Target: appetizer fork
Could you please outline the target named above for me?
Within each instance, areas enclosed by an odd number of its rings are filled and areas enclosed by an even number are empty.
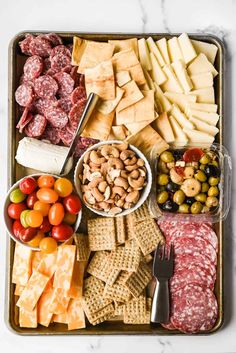
[[[156,279],[159,283],[159,287],[156,283],[156,287],[154,293],[152,304],[151,318],[151,322],[156,323],[168,323],[170,315],[170,304],[169,285],[168,280],[173,276],[174,264],[174,257],[173,248],[172,244],[169,251],[167,251],[166,246],[158,244],[155,254],[153,264],[153,274]]]

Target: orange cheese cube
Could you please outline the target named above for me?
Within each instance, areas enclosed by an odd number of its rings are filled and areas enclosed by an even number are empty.
[[[75,259],[76,251],[76,246],[74,245],[65,245],[59,247],[58,250],[56,265],[56,270],[54,276],[54,280],[53,287],[56,288],[60,288],[64,290],[69,290],[71,286],[72,277]]]
[[[51,321],[53,314],[53,313],[49,311],[49,306],[52,299],[53,293],[53,289],[43,293],[40,298],[37,305],[38,309],[38,323],[44,326],[48,327]]]
[[[24,309],[26,308],[21,307],[19,310],[19,323],[20,327],[31,328],[36,328],[37,326],[37,306],[35,306],[35,308],[31,311]]]
[[[16,284],[18,284],[24,286],[26,285],[31,275],[31,270],[32,254],[32,250],[29,249],[20,244],[16,243],[15,248],[14,258],[12,274],[12,282]]]
[[[85,321],[85,317],[84,312],[82,306],[82,298],[78,299],[71,299],[70,303],[69,304],[67,313],[68,329],[69,330],[81,329],[86,327]]]

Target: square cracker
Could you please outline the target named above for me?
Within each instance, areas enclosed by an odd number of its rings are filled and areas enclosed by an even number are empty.
[[[91,68],[88,68],[84,70],[85,78],[85,84],[87,96],[91,93],[95,93],[102,99],[106,100],[110,100],[115,99],[115,84],[113,68],[111,60],[107,60],[102,62],[96,66]]]
[[[122,244],[125,243],[125,217],[123,216],[119,217],[116,217],[115,220],[116,236],[116,240],[118,244]]]
[[[109,264],[108,260],[109,256],[109,253],[105,251],[97,251],[93,256],[88,266],[87,271],[88,273],[101,280],[105,282],[106,282],[109,275]]]
[[[77,234],[75,233],[73,237],[76,245],[76,257],[77,261],[88,261],[90,254],[90,252],[88,240],[88,236],[83,234]]]
[[[82,137],[86,137],[96,139],[103,140],[107,140],[110,134],[111,129],[114,117],[114,112],[104,115],[104,114],[96,110],[95,110],[90,117],[81,135]]]
[[[138,87],[134,80],[132,80],[123,86],[122,88],[125,92],[123,97],[120,101],[116,108],[116,111],[119,112],[124,109],[130,106],[143,99],[143,94]],[[120,123],[117,124],[120,125]]]
[[[114,53],[120,52],[120,51],[128,49],[133,49],[138,59],[139,55],[138,48],[138,42],[137,38],[128,38],[130,39],[120,40],[109,40],[107,41],[115,46]]]
[[[136,271],[138,268],[141,257],[141,254],[139,249],[134,247],[119,247],[114,251],[112,251],[110,256],[110,260],[112,264],[112,268],[132,272],[132,271]]]
[[[151,270],[147,264],[143,262],[140,262],[139,266],[137,271],[132,273],[125,283],[125,285],[129,290],[133,296],[137,298],[141,294],[148,284],[152,278]]]
[[[135,227],[135,231],[134,235],[137,242],[144,256],[148,255],[149,254],[156,249],[157,246],[159,242],[163,242],[164,240],[163,236],[155,220],[150,218],[145,220],[141,222],[136,223]]]
[[[140,222],[148,218],[152,218],[147,202],[146,200],[138,209],[137,209],[132,213],[132,217],[135,223],[138,222]]]
[[[131,299],[131,295],[129,291],[125,286],[125,282],[130,275],[128,272],[124,271],[122,271],[119,276],[118,278],[113,285],[106,284],[103,295],[105,296],[103,297],[111,300],[114,300],[120,302],[126,302]]]
[[[109,319],[114,315],[115,309],[113,304],[111,303],[109,304],[97,312],[92,314],[90,313],[86,313],[86,315],[89,321],[92,325],[96,325]]]
[[[114,218],[110,217],[106,217],[104,218],[97,218],[88,220],[88,234],[89,246],[91,250],[91,251],[108,250],[113,250],[116,248],[115,225]]]
[[[124,309],[124,323],[127,324],[148,324],[150,323],[150,319],[148,319],[147,312],[147,303],[145,295],[141,294],[138,298],[134,298],[125,304]]]
[[[79,73],[84,73],[85,69],[94,67],[100,63],[107,60],[111,59],[114,51],[115,46],[111,43],[101,42],[87,41],[85,48],[82,55],[80,59],[78,70]]]

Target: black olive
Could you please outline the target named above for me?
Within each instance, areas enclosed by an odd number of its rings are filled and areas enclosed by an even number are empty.
[[[185,202],[187,205],[191,205],[196,201],[194,197],[187,197],[185,200]]]
[[[181,160],[183,156],[183,153],[185,153],[181,150],[176,150],[172,151],[172,153],[176,161],[179,160]]]
[[[206,165],[206,168],[205,166],[204,171],[207,176],[208,177],[212,177],[210,176],[217,177],[220,175],[220,169],[217,167],[213,165]]]
[[[179,206],[174,202],[169,200],[167,201],[162,205],[162,209],[165,211],[171,212],[175,212],[177,211]]]
[[[176,184],[172,182],[169,182],[166,186],[166,190],[173,193],[179,189],[179,185]]]

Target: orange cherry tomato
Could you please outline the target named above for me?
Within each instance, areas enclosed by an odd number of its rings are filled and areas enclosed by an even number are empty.
[[[44,233],[42,231],[38,231],[36,235],[31,241],[30,241],[26,243],[32,247],[39,247],[39,244],[41,240],[45,237]]]
[[[73,185],[72,185],[71,181],[65,178],[61,178],[57,179],[54,185],[54,189],[58,194],[60,197],[64,197],[68,196],[72,193],[73,189]]]
[[[67,224],[72,225],[76,222],[77,216],[77,215],[72,214],[68,212],[66,212],[64,217],[63,222]]]
[[[29,227],[36,228],[40,226],[42,224],[43,220],[43,216],[41,212],[37,210],[30,210],[26,217],[26,221],[29,226]]]
[[[44,202],[37,200],[39,201],[36,201],[33,207],[33,209],[41,212],[44,218],[45,217],[48,215],[50,207],[50,204],[48,204]]]
[[[62,221],[64,217],[65,213],[63,205],[60,203],[56,203],[52,205],[49,211],[48,218],[50,223],[55,226],[59,225]]]
[[[52,189],[43,187],[37,191],[37,196],[39,200],[45,203],[55,203],[58,199],[58,194],[53,190]]]
[[[50,237],[46,237],[44,238],[40,241],[39,246],[41,251],[47,254],[54,252],[57,248],[57,244],[56,240]]]
[[[49,175],[43,175],[39,177],[37,181],[39,187],[42,188],[51,188],[53,187],[55,182],[55,178],[53,176]]]

